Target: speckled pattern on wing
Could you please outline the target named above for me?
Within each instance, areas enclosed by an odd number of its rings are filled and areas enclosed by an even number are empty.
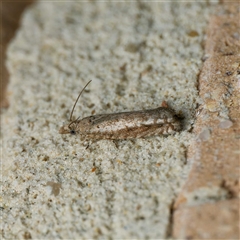
[[[180,131],[181,127],[180,122],[174,111],[169,108],[164,107],[160,107],[155,109],[127,112],[123,112],[111,114],[101,114],[87,117],[76,121],[62,127],[59,131],[61,134],[65,134],[69,133],[74,134],[80,134],[80,135],[90,139],[129,139],[147,137],[159,135],[166,135],[174,133]]]

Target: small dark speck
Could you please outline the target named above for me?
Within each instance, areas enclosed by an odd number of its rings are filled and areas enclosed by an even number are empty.
[[[23,237],[25,239],[32,239],[32,237],[30,233],[28,232],[24,232]]]
[[[93,104],[89,104],[88,107],[88,108],[92,108],[96,105],[92,103]]]
[[[225,52],[221,55],[226,56],[230,56],[234,55],[234,52]]]
[[[240,69],[238,69],[237,72],[237,74],[240,74]]]
[[[225,74],[228,76],[231,76],[232,74],[232,72],[231,71],[227,71]]]
[[[193,30],[189,32],[188,31],[188,36],[191,37],[195,37],[199,36],[199,33],[197,31]]]

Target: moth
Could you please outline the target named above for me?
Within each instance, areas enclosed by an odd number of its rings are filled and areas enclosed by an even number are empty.
[[[81,119],[79,116],[76,120],[72,120],[73,112],[78,101],[82,93],[91,81],[89,81],[82,90],[78,96],[73,107],[70,115],[70,119],[68,124],[64,125],[59,129],[59,133],[62,134],[80,135],[82,137],[90,139],[97,139],[95,140],[104,139],[131,139],[149,137],[159,135],[166,135],[173,134],[181,130],[181,125],[180,118],[176,115],[174,111],[167,106],[167,105],[153,109],[135,111],[123,112],[107,114],[101,114],[89,116]]]

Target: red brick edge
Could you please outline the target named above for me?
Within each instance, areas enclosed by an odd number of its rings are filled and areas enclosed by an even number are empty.
[[[231,2],[226,2],[218,6],[216,15],[211,17],[208,29],[205,45],[205,54],[203,67],[199,79],[199,94],[204,103],[198,109],[194,131],[196,137],[189,149],[188,154],[188,160],[192,165],[191,171],[185,184],[174,205],[173,222],[173,237],[179,239],[239,239],[239,174],[240,130],[239,108],[240,90],[240,17],[239,12],[240,6],[240,2]]]

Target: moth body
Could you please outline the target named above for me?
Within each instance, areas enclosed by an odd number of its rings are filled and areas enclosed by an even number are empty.
[[[73,121],[69,124],[62,126],[59,131],[60,134],[70,134],[75,135],[75,134],[91,139],[128,139],[148,137],[159,135],[169,135],[181,130],[181,126],[179,118],[176,115],[174,111],[167,107],[158,107],[160,108],[146,110],[126,112],[115,113],[111,114],[102,114],[90,116],[85,118]]]

